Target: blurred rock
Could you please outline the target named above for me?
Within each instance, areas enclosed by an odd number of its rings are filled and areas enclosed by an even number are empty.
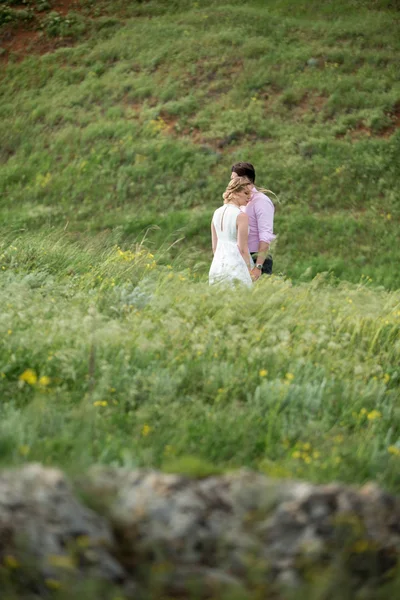
[[[114,542],[110,527],[105,520],[81,504],[74,496],[64,475],[58,470],[33,464],[19,470],[0,472],[0,565],[23,572],[30,570],[29,584],[40,585],[40,581],[63,579],[70,574],[74,577],[98,577],[117,582],[123,579],[123,570],[109,552]]]
[[[73,558],[72,569],[82,576],[96,576],[123,585],[126,596],[133,597],[138,589],[156,588],[179,596],[192,589],[201,597],[263,587],[267,590],[299,586],[316,572],[321,573],[328,569],[335,577],[335,569],[349,580],[354,589],[368,589],[380,584],[398,564],[400,549],[400,500],[369,484],[358,490],[338,484],[319,486],[293,481],[275,481],[258,474],[246,471],[197,479],[151,471],[132,471],[110,468],[95,468],[76,483],[77,487],[103,517],[85,507],[75,499],[64,477],[59,471],[32,465],[19,470],[0,473],[0,564],[7,565],[11,557],[18,561],[19,548],[23,547],[34,558],[43,577],[58,577],[61,570],[69,567],[68,556]]]

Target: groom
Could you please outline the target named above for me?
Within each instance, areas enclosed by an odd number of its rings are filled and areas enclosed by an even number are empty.
[[[255,266],[251,273],[253,280],[257,280],[262,274],[272,274],[272,257],[267,254],[271,243],[276,237],[273,232],[274,206],[272,202],[265,194],[253,187],[250,201],[244,209],[249,219],[249,250],[255,262]],[[254,185],[255,179],[255,171],[254,167],[251,163],[243,162],[238,162],[232,166],[231,179],[237,176],[246,176]]]

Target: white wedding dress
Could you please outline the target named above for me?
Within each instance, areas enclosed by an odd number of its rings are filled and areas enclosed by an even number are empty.
[[[240,252],[237,243],[237,218],[241,211],[238,207],[230,204],[225,204],[215,211],[213,217],[213,222],[216,232],[218,240],[216,249],[209,273],[209,281],[210,285],[217,283],[225,283],[232,284],[236,282],[240,282],[250,287],[253,283],[245,261]],[[249,254],[250,264],[252,264],[251,258]]]

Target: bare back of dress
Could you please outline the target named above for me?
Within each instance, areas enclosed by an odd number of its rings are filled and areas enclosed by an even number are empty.
[[[240,213],[240,208],[230,204],[225,204],[216,210],[213,217],[213,223],[218,239],[217,247],[210,270],[209,277],[210,284],[223,282],[228,283],[241,282],[251,287],[252,281],[246,263],[241,254],[237,245],[237,219]]]

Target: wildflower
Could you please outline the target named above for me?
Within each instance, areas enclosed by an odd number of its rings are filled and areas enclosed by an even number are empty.
[[[4,558],[4,565],[10,569],[15,569],[19,567],[19,563],[16,558],[12,555],[6,555]]]
[[[356,553],[362,553],[367,551],[369,547],[369,543],[368,540],[359,540],[355,542],[353,546],[353,551]]]
[[[90,538],[86,535],[79,535],[75,540],[76,543],[78,547],[83,548],[88,548],[91,544]]]
[[[8,329],[7,334],[10,335],[12,334],[12,329]]]
[[[27,369],[19,376],[19,380],[27,383],[32,386],[36,384],[37,382],[37,377],[36,372],[32,369]]]
[[[392,445],[388,447],[388,452],[393,455],[395,456],[399,456],[400,458],[400,447],[393,445]]]
[[[26,456],[30,451],[30,447],[27,445],[21,445],[19,448],[19,452],[22,456]]]
[[[285,376],[288,381],[293,381],[295,377],[295,375],[291,373],[286,373],[286,376]]]
[[[107,401],[95,401],[93,404],[93,406],[98,407],[106,407],[108,405]]]
[[[381,412],[376,410],[372,410],[372,411],[368,413],[367,418],[371,421],[381,418],[382,416]]]
[[[262,377],[266,377],[268,375],[268,371],[265,369],[261,369],[259,372],[259,376]]]
[[[301,453],[297,450],[293,452],[292,455],[293,458],[297,459],[301,458]]]
[[[168,270],[172,270],[173,267],[171,265],[167,265],[166,267]]]
[[[60,589],[61,585],[61,583],[57,580],[51,578],[47,578],[45,581],[46,586],[50,589],[52,590],[56,590]]]
[[[366,410],[368,409],[362,408],[360,411],[360,415],[362,416],[366,415],[368,411]]]
[[[307,442],[308,443],[304,443],[303,445],[303,449],[307,451],[311,450],[311,444]]]
[[[383,380],[386,385],[390,380],[390,375],[387,373],[385,373],[383,377]]]
[[[175,450],[173,446],[170,445],[166,445],[164,449],[164,455],[167,456],[171,456],[175,454]]]
[[[149,435],[151,431],[151,427],[149,425],[145,424],[144,424],[141,432],[143,437],[145,437]]]
[[[67,569],[74,569],[75,565],[73,560],[70,556],[64,555],[50,555],[48,559],[48,561],[50,565],[58,568]]]
[[[39,380],[39,385],[40,385],[44,387],[48,386],[50,384],[51,380],[48,376],[41,376]]]

